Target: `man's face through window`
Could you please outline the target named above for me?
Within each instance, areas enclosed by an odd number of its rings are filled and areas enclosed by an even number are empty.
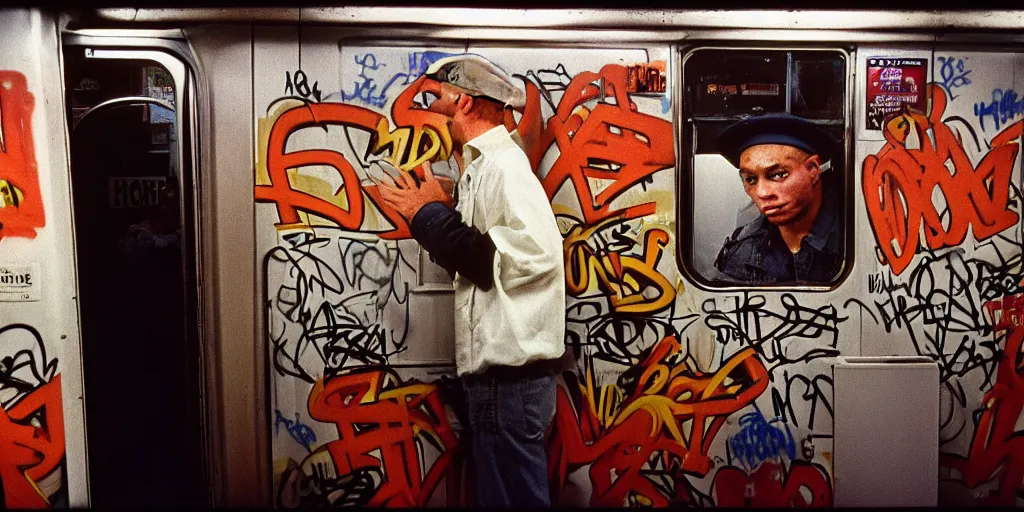
[[[792,146],[772,144],[752,146],[741,154],[739,172],[745,191],[760,211],[773,225],[785,225],[799,222],[805,219],[820,196],[820,161],[818,155],[811,155]]]

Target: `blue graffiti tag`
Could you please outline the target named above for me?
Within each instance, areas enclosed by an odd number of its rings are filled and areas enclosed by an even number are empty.
[[[298,419],[297,413],[295,420],[290,420],[284,417],[280,410],[275,410],[275,437],[279,432],[279,427],[283,424],[290,435],[295,440],[309,451],[312,450],[311,445],[316,442],[316,436],[310,427],[301,423]]]
[[[405,84],[409,83],[416,78],[424,74],[431,64],[444,58],[456,55],[454,54],[436,51],[425,51],[421,52],[413,52],[408,55],[408,68],[409,72]]]
[[[372,53],[354,56],[356,64],[360,66],[359,80],[354,82],[354,88],[352,92],[341,91],[342,101],[351,101],[356,100],[365,104],[379,108],[385,107],[389,99],[388,90],[393,85],[408,85],[417,78],[425,73],[431,64],[443,58],[454,55],[449,53],[435,51],[409,52],[406,71],[393,74],[377,92],[378,84],[375,79],[367,75],[367,71],[376,71],[387,64],[378,62],[376,55]]]
[[[950,92],[950,101],[958,97],[952,93],[953,89],[966,86],[972,83],[968,76],[973,71],[966,67],[965,59],[950,57],[938,57],[941,80],[942,85]]]
[[[360,71],[358,75],[361,81],[354,81],[354,91],[351,93],[342,92],[342,100],[347,101],[358,100],[366,104],[378,107],[383,107],[387,100],[386,94],[386,88],[379,94],[373,94],[377,87],[373,78],[366,76],[367,70],[375,71],[386,65],[382,63],[377,63],[377,58],[372,52],[361,56],[357,54],[354,57],[356,64],[360,66]]]
[[[1009,120],[1019,115],[1024,114],[1024,98],[1018,99],[1018,95],[1012,88],[1005,91],[996,88],[992,93],[992,102],[986,106],[984,101],[974,104],[974,113],[978,118],[981,129],[985,131],[985,116],[991,116],[997,130]]]
[[[782,454],[787,455],[791,461],[795,458],[795,442],[788,425],[779,417],[767,422],[755,404],[755,411],[742,416],[739,421],[741,429],[737,434],[729,437],[728,443],[732,451],[748,469],[752,469],[765,460],[773,459]],[[785,432],[773,425],[775,423],[782,423],[785,427]]]

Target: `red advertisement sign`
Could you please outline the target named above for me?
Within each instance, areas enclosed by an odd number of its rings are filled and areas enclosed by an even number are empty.
[[[866,106],[867,118],[867,130],[880,130],[885,117],[900,110],[904,104],[922,112],[926,111],[926,89],[927,59],[887,58],[868,58],[867,77],[867,102]]]

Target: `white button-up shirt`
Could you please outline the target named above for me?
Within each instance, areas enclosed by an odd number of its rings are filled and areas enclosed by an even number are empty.
[[[459,273],[454,277],[456,366],[459,375],[478,373],[493,365],[520,366],[533,361],[560,358],[565,350],[565,283],[562,240],[551,206],[539,180],[532,171],[527,156],[503,126],[498,126],[464,144],[463,159],[465,169],[459,181],[459,201],[456,207],[465,223],[489,235],[496,249],[493,264],[494,286],[488,291],[481,290]]]

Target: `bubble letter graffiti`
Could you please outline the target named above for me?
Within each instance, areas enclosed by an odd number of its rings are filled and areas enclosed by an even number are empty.
[[[63,491],[61,477],[65,453],[60,375],[56,373],[56,360],[47,359],[41,337],[36,329],[22,324],[14,324],[0,328],[0,496],[6,508],[47,508],[55,495]]]
[[[973,165],[963,147],[961,139],[943,119],[947,96],[941,87],[930,84],[931,110],[928,116],[907,110],[887,118],[883,131],[887,144],[875,155],[868,155],[863,164],[863,190],[869,218],[885,263],[898,275],[906,268],[918,249],[923,225],[926,245],[932,250],[959,245],[964,241],[970,226],[976,240],[984,240],[1016,224],[1019,216],[1009,208],[1010,175],[1019,150],[1017,140],[1021,134],[1020,122],[1008,127],[993,138],[992,147],[977,166]],[[938,190],[946,206],[934,204],[933,199]],[[915,147],[909,147],[908,142],[915,139]]]

